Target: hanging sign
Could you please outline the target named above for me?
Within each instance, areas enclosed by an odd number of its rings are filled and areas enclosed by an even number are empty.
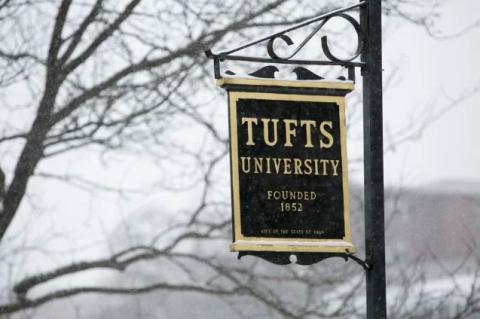
[[[229,113],[233,224],[233,236],[232,251],[324,252],[354,253],[355,249],[351,240],[348,189],[345,114],[345,95],[353,89],[353,83],[348,81],[331,82],[319,81],[284,81],[271,79],[221,78],[216,83],[227,89],[229,97]]]

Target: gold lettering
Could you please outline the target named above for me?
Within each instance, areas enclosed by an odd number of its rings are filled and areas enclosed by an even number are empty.
[[[296,129],[291,127],[292,123],[296,128],[297,124],[297,120],[288,119],[284,119],[283,121],[285,124],[285,142],[284,146],[287,147],[292,147],[293,145],[291,141],[291,137],[294,136],[296,136]]]
[[[258,124],[257,118],[243,117],[242,118],[242,125],[246,123],[247,123],[247,141],[246,145],[255,145],[254,141],[253,140],[253,124]]]
[[[301,174],[299,175],[303,174],[301,167],[302,165],[302,161],[298,158],[297,158],[292,159],[294,160],[294,174],[296,175]]]
[[[339,163],[339,160],[330,160],[331,165],[332,163],[333,171],[333,176],[338,176],[338,172],[337,171]]]
[[[289,158],[283,158],[284,166],[284,174],[287,175],[291,174],[292,173],[291,168],[291,159]]]
[[[315,169],[315,175],[319,175],[319,171],[318,167],[319,169],[318,164],[318,160],[316,159],[314,159]]]
[[[312,128],[316,126],[316,122],[312,120],[301,120],[300,123],[301,126],[305,126],[306,141],[305,148],[313,148],[314,146],[312,142],[312,136],[311,131],[312,133]]]
[[[324,176],[327,175],[327,168],[328,160],[322,159],[320,161],[323,166],[323,171],[322,175]]]
[[[265,158],[267,166],[266,173],[267,174],[271,174],[270,163],[271,158]]]
[[[317,196],[315,192],[311,191],[287,190],[267,190],[266,193],[267,200],[289,200],[304,201],[308,201],[316,199]]]
[[[250,171],[250,162],[251,158],[249,157],[242,157],[240,158],[241,160],[241,164],[243,173],[248,174]],[[245,167],[245,162],[249,163],[248,164],[248,168]]]
[[[262,173],[263,169],[263,159],[262,157],[256,158],[258,157],[254,157],[254,164],[255,170],[254,172],[255,174]]]
[[[326,130],[325,126],[328,126],[331,130],[333,127],[333,123],[330,121],[324,121],[320,123],[320,131],[323,136],[327,139],[327,142],[324,142],[323,139],[320,139],[320,148],[330,148],[333,144],[333,135],[329,132]]]
[[[273,158],[274,165],[276,173],[277,174],[281,173],[280,172],[280,166],[282,159],[280,158]]]
[[[305,159],[304,164],[305,167],[304,174],[309,175],[313,174],[312,173],[312,169],[311,164],[312,160],[310,159]]]
[[[336,176],[340,175],[340,160],[318,159],[307,158],[305,159],[297,158],[257,157],[242,157],[240,159],[239,168],[242,173],[247,174],[266,174],[289,175],[291,174],[296,175],[309,175]]]
[[[279,119],[274,119],[262,118],[261,121],[263,122],[264,138],[265,144],[269,146],[274,146],[277,142],[278,136],[277,131],[278,123]],[[269,127],[268,123],[271,121],[273,124],[273,134],[274,136],[273,141],[270,141],[269,134]]]

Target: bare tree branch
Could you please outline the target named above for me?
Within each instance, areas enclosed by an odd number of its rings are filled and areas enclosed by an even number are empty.
[[[140,2],[142,0],[132,0],[125,8],[123,12],[117,17],[117,19],[98,35],[86,49],[75,58],[71,61],[65,65],[62,71],[65,77],[69,74],[85,61],[96,51],[98,47],[108,39],[120,26],[132,13],[135,8]],[[96,7],[102,5],[97,2],[95,6],[92,10],[93,13],[92,16],[97,14],[99,9],[101,9]],[[86,30],[80,30],[87,27],[82,24],[79,30],[80,32],[78,36],[81,38],[82,33]],[[65,60],[69,57],[67,54],[61,59]],[[85,22],[89,24],[89,21]],[[71,50],[73,51],[74,47]]]

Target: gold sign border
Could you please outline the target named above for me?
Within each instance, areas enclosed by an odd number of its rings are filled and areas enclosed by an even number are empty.
[[[355,248],[351,239],[348,179],[348,172],[346,138],[345,96],[306,95],[270,93],[229,91],[229,102],[231,163],[233,212],[233,231],[234,235],[233,242],[230,246],[231,251],[265,251],[288,252],[312,252],[355,253]],[[342,172],[343,172],[342,181],[344,208],[344,230],[345,235],[342,240],[338,239],[283,238],[263,237],[247,237],[242,234],[241,227],[240,194],[238,156],[237,111],[237,102],[241,99],[257,99],[272,100],[318,102],[336,103],[339,107]],[[245,84],[254,81],[261,81],[262,85],[268,83],[273,84],[266,80],[245,80],[240,84]],[[338,83],[331,83],[333,88],[347,89],[342,86],[334,86]]]
[[[322,80],[294,80],[296,81],[288,80],[265,79],[243,78],[221,78],[216,80],[216,84],[221,87],[228,85],[262,86],[274,87],[277,86],[283,87],[302,88],[328,89],[332,89],[352,91],[354,88],[353,82],[347,81],[338,82],[334,82]]]

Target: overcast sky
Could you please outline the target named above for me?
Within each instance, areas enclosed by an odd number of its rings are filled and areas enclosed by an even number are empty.
[[[460,97],[462,92],[480,84],[480,63],[478,55],[480,51],[480,27],[453,39],[440,40],[434,39],[414,26],[404,23],[386,37],[384,43],[384,66],[387,71],[393,61],[398,67],[399,78],[395,86],[387,91],[384,96],[385,120],[394,127],[402,127],[411,118],[418,119],[426,107],[433,110],[449,105],[449,99]],[[461,180],[480,183],[480,151],[479,147],[480,127],[478,120],[480,116],[480,93],[464,101],[431,124],[418,142],[405,144],[397,149],[395,153],[387,155],[385,159],[386,183],[391,184],[402,183],[408,185],[422,185],[449,180]],[[470,25],[479,18],[480,2],[472,0],[445,1],[437,27],[447,34],[452,34]]]

